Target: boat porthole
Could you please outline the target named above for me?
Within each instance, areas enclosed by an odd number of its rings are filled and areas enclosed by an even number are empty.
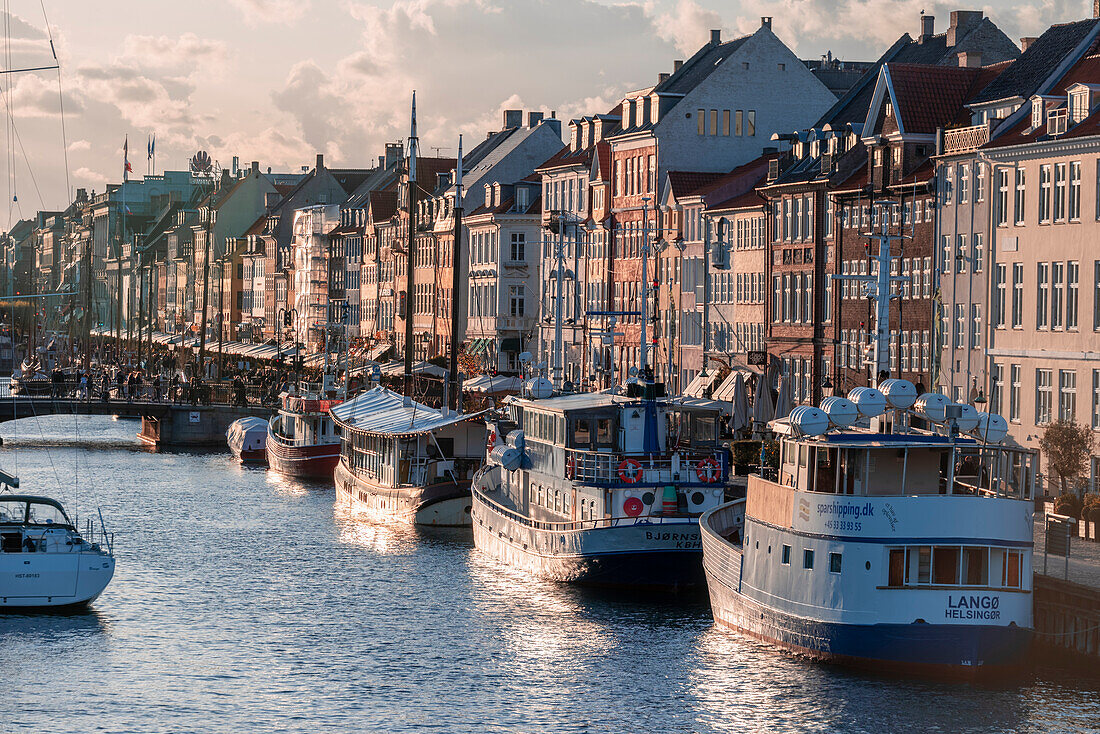
[[[648,505],[652,505],[655,500],[655,496],[653,492],[648,492],[648,491],[643,494],[641,498],[644,504]]]
[[[870,561],[866,561],[865,566],[866,570],[868,570],[868,572],[871,568],[871,564]]]
[[[705,501],[705,497],[701,492],[697,491],[692,494],[691,499],[692,503],[696,505],[701,505]]]
[[[768,551],[766,551],[770,554],[772,551],[772,549],[770,545],[768,547]]]
[[[464,512],[467,514],[471,514],[471,506],[467,506],[464,508]]]
[[[755,548],[755,549],[759,549],[759,541],[756,541]]]

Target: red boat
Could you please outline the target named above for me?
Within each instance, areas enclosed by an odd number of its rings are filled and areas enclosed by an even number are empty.
[[[267,462],[271,470],[294,477],[332,479],[340,454],[340,438],[335,424],[327,412],[333,406],[339,404],[340,400],[322,398],[319,390],[314,393],[307,389],[301,393],[285,392],[280,395],[282,407],[268,424],[266,443]]]

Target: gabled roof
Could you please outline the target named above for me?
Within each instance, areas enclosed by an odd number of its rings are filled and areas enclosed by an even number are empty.
[[[723,177],[722,173],[702,172],[669,171],[666,175],[669,183],[671,196],[677,199],[695,194],[702,188],[718,179]]]
[[[596,154],[594,161],[597,180],[604,182],[610,182],[612,174],[611,165],[611,150],[610,143],[606,141],[602,141],[595,146]]]
[[[701,48],[676,71],[653,88],[652,92],[657,94],[678,95],[686,95],[701,83],[724,61],[741,47],[752,36],[748,35],[719,44],[708,43]]]
[[[891,89],[899,126],[905,134],[934,134],[937,127],[946,126],[957,121],[961,113],[965,113],[963,106],[974,91],[975,83],[983,76],[980,69],[974,68],[919,65],[889,63],[884,69],[880,83],[886,82]]]
[[[368,209],[370,213],[370,220],[375,223],[388,220],[393,217],[397,210],[397,192],[393,188],[381,191],[376,191],[371,193]]]
[[[1030,45],[1016,61],[971,100],[971,105],[1018,97],[1026,98],[1040,90],[1040,86],[1064,58],[1082,43],[1088,36],[1097,30],[1098,19],[1090,19],[1052,26]]]
[[[536,167],[535,171],[542,172],[581,166],[590,166],[592,159],[592,147],[584,148],[573,151],[569,145],[565,146],[544,163]]]

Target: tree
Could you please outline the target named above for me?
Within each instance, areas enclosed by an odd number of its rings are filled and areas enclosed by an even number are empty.
[[[1040,448],[1046,459],[1049,472],[1058,476],[1062,494],[1066,493],[1071,482],[1087,473],[1094,441],[1093,434],[1089,427],[1071,421],[1059,420],[1048,425],[1040,438]]]

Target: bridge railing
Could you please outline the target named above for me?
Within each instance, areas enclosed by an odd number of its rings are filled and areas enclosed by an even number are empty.
[[[260,386],[245,384],[242,397],[231,382],[204,382],[198,389],[188,385],[169,386],[166,382],[156,388],[147,381],[135,387],[112,385],[104,397],[102,381],[96,381],[85,394],[77,382],[71,379],[56,384],[43,379],[24,383],[13,393],[9,380],[0,380],[0,398],[39,398],[73,400],[87,402],[122,402],[165,403],[207,405],[232,405],[278,407],[278,398]]]

